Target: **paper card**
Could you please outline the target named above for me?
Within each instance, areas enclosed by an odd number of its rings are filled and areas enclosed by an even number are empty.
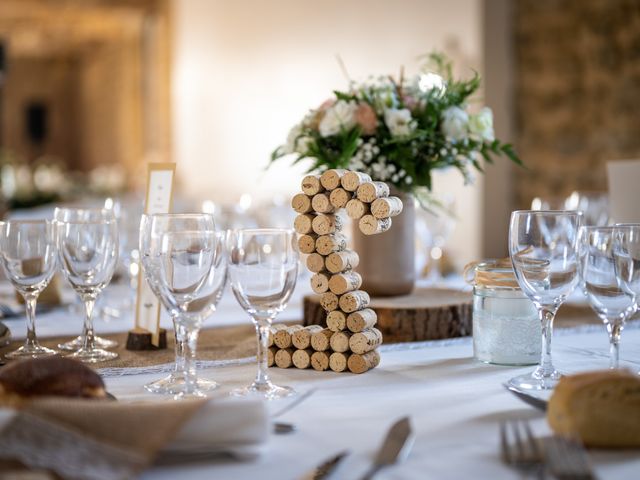
[[[145,214],[170,213],[172,206],[173,183],[175,170],[175,163],[150,163],[148,166],[147,189],[145,200]],[[159,346],[160,317],[161,305],[142,274],[138,281],[138,289],[136,309],[135,327],[150,331],[152,335],[152,345]]]
[[[618,161],[611,161],[607,163],[609,194],[609,201],[610,215],[614,223],[636,223],[640,222],[640,209],[637,208],[640,203],[640,160],[620,160]]]

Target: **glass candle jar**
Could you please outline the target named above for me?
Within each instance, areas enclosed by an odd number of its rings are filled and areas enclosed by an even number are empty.
[[[507,259],[476,264],[473,268],[473,337],[474,357],[481,362],[503,365],[533,365],[539,362],[541,347],[541,325],[536,308],[518,286],[511,264]]]

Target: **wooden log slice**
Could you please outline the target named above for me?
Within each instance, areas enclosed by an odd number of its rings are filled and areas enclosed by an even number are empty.
[[[375,311],[377,315],[376,328],[382,332],[385,343],[407,342],[451,338],[471,335],[472,329],[472,293],[446,289],[429,289],[421,288],[406,296],[379,298],[372,298],[369,307]],[[304,298],[304,325],[316,325],[326,326],[326,312],[320,305],[318,296],[309,296]]]
[[[140,328],[133,328],[128,333],[126,344],[126,349],[132,351],[139,351],[150,350],[167,349],[167,334],[166,329],[161,328],[159,331],[159,344],[157,347],[152,344],[152,335],[150,331]]]

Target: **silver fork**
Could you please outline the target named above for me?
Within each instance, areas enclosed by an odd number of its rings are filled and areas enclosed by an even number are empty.
[[[559,436],[553,436],[545,441],[545,457],[547,460],[550,471],[556,478],[564,480],[593,480],[596,478],[592,470],[588,455],[582,444],[577,439],[567,438]]]
[[[505,463],[521,471],[524,477],[534,477],[540,479],[545,479],[544,460],[543,453],[527,421],[523,420],[503,421],[500,426],[500,442],[502,458]]]

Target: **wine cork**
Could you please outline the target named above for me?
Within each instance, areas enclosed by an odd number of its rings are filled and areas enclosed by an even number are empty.
[[[346,319],[347,317],[345,313],[339,310],[335,310],[328,313],[326,319],[328,329],[334,332],[345,330],[346,326]]]
[[[356,290],[360,288],[362,284],[362,279],[361,275],[353,271],[348,271],[346,272],[332,275],[328,282],[328,286],[329,290],[337,295],[342,295],[348,292]]]
[[[268,367],[272,367],[275,363],[275,354],[278,350],[277,347],[270,346],[267,352],[267,365]]]
[[[275,365],[280,368],[288,368],[293,365],[292,356],[295,350],[291,348],[286,349],[279,349],[275,354]]]
[[[328,255],[332,253],[346,250],[347,246],[347,239],[345,235],[338,233],[328,235],[321,235],[316,239],[315,248],[318,253],[322,255]]]
[[[339,373],[345,371],[348,367],[348,360],[350,354],[346,353],[335,352],[330,355],[329,360],[329,366],[331,370]]]
[[[333,332],[328,329],[323,329],[320,331],[312,334],[311,339],[311,347],[316,351],[323,351],[327,350],[330,346],[330,338]]]
[[[359,374],[364,373],[369,370],[379,365],[380,361],[380,356],[376,350],[373,350],[363,355],[357,354],[351,354],[348,358],[347,364],[348,368],[352,373]]]
[[[328,312],[336,310],[338,308],[339,302],[338,296],[331,292],[326,292],[321,296],[320,303],[324,310]]]
[[[269,329],[268,344],[269,347],[273,346],[276,333],[281,330],[286,330],[287,326],[284,324],[279,323],[279,324],[272,325]]]
[[[335,211],[334,205],[330,201],[328,193],[318,193],[312,197],[312,208],[315,212],[322,213],[331,213]]]
[[[292,346],[292,334],[299,330],[303,328],[301,325],[294,325],[277,331],[274,336],[274,345],[283,350]]]
[[[313,350],[309,349],[298,349],[293,352],[292,359],[293,364],[296,368],[301,369],[308,369],[311,365],[311,358],[313,354]]]
[[[342,220],[337,216],[333,214],[319,214],[312,219],[312,231],[319,235],[323,235],[332,234],[342,229]],[[308,231],[303,233],[309,233]]]
[[[345,352],[349,350],[349,339],[352,334],[350,332],[340,331],[333,334],[330,339],[330,345],[331,349],[335,352]]]
[[[317,273],[325,269],[325,257],[317,253],[313,253],[307,256],[306,262],[307,268],[312,272]]]
[[[389,196],[390,191],[389,187],[385,182],[367,182],[362,184],[357,188],[356,195],[357,199],[363,202],[367,203],[371,203],[378,198],[385,197]]]
[[[344,189],[340,187],[331,191],[329,198],[331,203],[336,209],[343,208],[347,205],[348,201],[352,198],[352,194]]]
[[[370,297],[368,293],[362,290],[356,290],[354,291],[345,293],[345,294],[339,297],[339,306],[341,310],[347,313],[351,313],[361,309],[365,308],[369,305],[370,301]]]
[[[323,351],[321,352],[317,351],[312,354],[311,359],[311,365],[314,370],[321,371],[326,371],[329,367],[329,354]]]
[[[347,202],[346,207],[347,215],[351,218],[355,220],[359,219],[368,213],[369,213],[369,205],[357,199],[352,199]]]
[[[325,264],[327,270],[332,273],[339,273],[350,270],[357,267],[359,263],[359,257],[357,253],[351,250],[345,250],[341,252],[335,252],[326,257]]]
[[[360,219],[359,224],[359,228],[362,233],[366,235],[372,235],[382,233],[386,231],[391,227],[392,223],[391,218],[379,219],[376,218],[372,215],[365,215]]]
[[[311,197],[314,195],[324,190],[320,182],[320,175],[308,175],[303,178],[301,185],[301,190],[307,195]]]
[[[382,219],[395,216],[401,213],[403,209],[403,204],[399,197],[387,197],[385,198],[379,198],[374,201],[371,205],[371,213],[374,217],[378,219]]]
[[[299,330],[295,331],[292,335],[292,343],[295,348],[302,350],[309,348],[311,345],[311,338],[314,333],[318,333],[324,329],[318,325],[311,325]]]
[[[311,287],[314,292],[318,294],[323,294],[329,290],[329,278],[327,274],[322,272],[318,272],[312,276],[310,281]]]
[[[349,314],[346,320],[346,325],[349,330],[354,333],[362,332],[363,330],[371,328],[376,325],[377,319],[377,315],[375,311],[369,308],[365,308],[365,309],[358,311]]]
[[[345,173],[341,179],[341,184],[344,189],[350,192],[355,192],[361,184],[371,181],[371,177],[367,174],[360,172],[350,171]]]
[[[301,235],[298,239],[298,243],[299,251],[304,254],[310,254],[314,252],[316,247],[315,246],[317,236],[314,234],[307,234]]]
[[[297,233],[302,235],[312,233],[313,231],[313,221],[315,218],[315,216],[311,214],[299,214],[294,221],[294,228]]]
[[[358,333],[354,333],[349,340],[349,346],[352,352],[359,354],[363,354],[374,349],[382,343],[382,334],[377,328],[369,328],[371,329],[364,330]]]
[[[311,198],[303,193],[298,193],[292,198],[291,205],[296,212],[301,214],[308,213],[312,211],[312,205]]]
[[[327,190],[332,190],[340,186],[340,182],[342,177],[349,171],[345,169],[331,169],[326,171],[321,175],[320,180],[321,185]]]

